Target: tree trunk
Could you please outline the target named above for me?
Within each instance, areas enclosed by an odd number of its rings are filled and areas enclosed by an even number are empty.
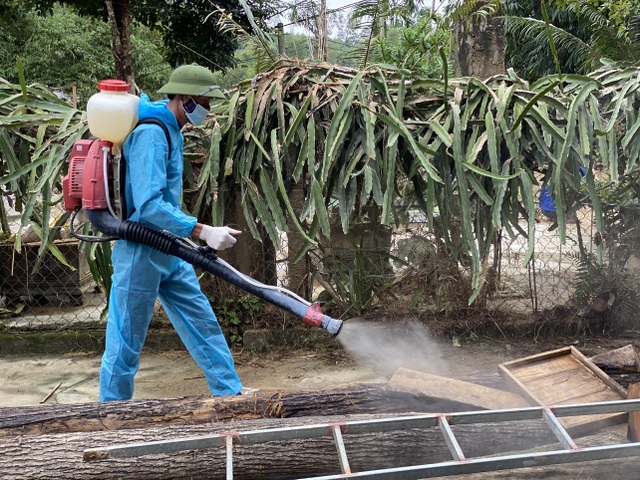
[[[623,347],[596,355],[590,358],[598,367],[615,371],[619,373],[623,373],[627,372],[632,373],[636,373],[640,371],[640,359],[636,350],[632,343]]]
[[[307,425],[327,425],[325,436],[300,440],[250,444],[235,441],[233,451],[234,478],[255,479],[296,478],[340,473],[338,457],[329,426],[336,423],[377,418],[412,415],[419,411],[456,411],[456,402],[439,402],[430,397],[391,391],[384,386],[370,385],[311,392],[279,393],[271,396],[193,397],[140,401],[6,408],[0,408],[0,470],[3,480],[32,479],[167,479],[224,479],[226,462],[224,440],[236,432]],[[343,429],[343,438],[351,470],[355,472],[449,461],[451,457],[440,428],[435,426],[378,432],[350,433],[348,427]],[[542,420],[479,424],[452,424],[452,430],[466,458],[499,454],[504,455],[534,448],[538,451],[559,448],[551,429]],[[513,478],[551,478],[545,474],[550,471],[565,479],[579,470],[582,474],[611,479],[628,477],[630,461],[618,459],[613,462],[592,462],[575,465],[513,470],[505,477],[494,472],[463,477],[478,479]],[[104,448],[117,445],[208,436],[220,434],[221,444],[212,448],[159,453],[138,457],[97,459]],[[615,425],[579,441],[581,447],[625,442],[626,425]]]
[[[590,358],[591,361],[625,389],[631,384],[640,382],[640,359],[634,346],[630,344],[623,347],[594,356]]]
[[[85,450],[92,449],[91,453],[117,445],[222,435],[222,439],[237,432],[308,425],[328,425],[349,421],[382,418],[377,416],[356,416],[309,417],[302,419],[266,419],[234,422],[232,432],[227,424],[213,424],[96,432],[10,437],[0,438],[0,469],[4,479],[116,479],[125,478],[148,479],[198,479],[225,478],[225,452],[223,444],[209,449],[187,450],[128,458],[107,458],[103,460],[83,461]],[[249,479],[277,479],[340,473],[337,453],[327,426],[327,435],[301,440],[250,444],[234,443],[234,478]],[[449,461],[451,457],[439,426],[388,431],[350,434],[347,428],[342,435],[352,472]],[[454,434],[467,458],[496,454],[504,455],[533,449],[540,451],[558,448],[557,440],[542,421],[524,421],[498,425],[490,424],[453,425]],[[560,478],[568,478],[578,470],[587,477],[591,474],[600,473],[596,478],[627,478],[631,460],[618,459],[613,463],[593,462],[586,464],[536,468],[537,476],[524,475],[527,470],[512,470],[510,476],[500,478],[550,478],[547,474],[551,469]],[[581,440],[580,444],[596,446],[605,443],[624,443],[624,425]],[[495,473],[473,475],[473,478],[497,478]]]
[[[310,264],[309,254],[305,254],[298,262],[294,263],[293,261],[297,253],[302,247],[306,241],[298,231],[290,215],[287,218],[287,279],[288,283],[287,288],[302,297],[307,299],[311,299],[313,294],[313,286],[309,284]],[[304,184],[305,180],[304,174],[299,182],[292,185],[288,195],[293,210],[297,216],[303,211],[306,193]]]
[[[326,0],[320,0],[320,12],[318,18],[318,22],[317,29],[318,31],[316,53],[316,59],[323,62],[328,62],[328,41],[327,18],[327,9]]]
[[[276,285],[277,277],[275,247],[266,233],[261,232],[262,240],[253,238],[248,226],[242,207],[243,201],[239,192],[235,192],[233,201],[229,203],[225,213],[225,223],[243,232],[238,238],[238,242],[234,248],[220,252],[220,256],[241,272],[262,283],[270,285]]]
[[[503,19],[499,18],[500,13],[492,17],[472,18],[467,22],[457,24],[454,32],[455,38],[455,73],[457,77],[471,76],[483,79],[505,72],[504,57],[505,41]],[[482,7],[486,2],[478,2],[478,8]]]
[[[331,416],[299,419],[268,419],[235,421],[232,425],[212,423],[186,426],[169,426],[142,429],[15,436],[0,438],[0,469],[3,479],[105,479],[134,478],[139,480],[148,479],[200,479],[225,478],[225,446],[205,449],[156,454],[138,457],[83,461],[84,451],[117,445],[173,439],[188,438],[235,432],[316,424],[331,424],[352,420],[360,420],[373,417]],[[234,478],[249,479],[298,478],[305,476],[340,473],[338,456],[328,427],[326,436],[301,440],[250,444],[238,443],[234,448]],[[348,430],[342,434],[352,471],[362,471],[452,460],[439,426],[383,432],[349,434]],[[536,441],[542,444],[556,441],[549,428],[541,422],[530,421],[496,427],[490,424],[457,425],[453,427],[456,437],[467,456],[476,456],[528,448]]]
[[[126,81],[130,86],[130,92],[136,93],[137,89],[132,64],[130,33],[130,0],[121,0],[117,2],[113,2],[113,0],[105,0],[109,23],[112,35],[112,52],[114,57],[116,74],[117,78]]]
[[[457,77],[470,76],[482,79],[505,73],[505,46],[504,19],[493,17],[472,18],[457,25],[454,30],[455,46],[455,73]],[[487,298],[495,291],[498,271],[495,264],[499,259],[499,251],[495,248],[499,243],[500,230],[495,230],[493,246],[494,252],[494,266],[488,267],[488,255],[481,259],[483,276],[481,289],[474,303],[474,307],[482,309],[486,307]],[[476,9],[482,7],[487,1],[479,1]]]
[[[271,394],[259,392],[254,396],[205,397],[201,396],[99,403],[67,404],[26,407],[10,407],[0,408],[0,437],[16,435],[33,435],[49,433],[86,432],[97,430],[115,430],[141,428],[152,426],[181,425],[214,422],[226,422],[242,419],[298,417],[324,415],[390,413],[413,411],[427,412],[460,410],[468,407],[411,393],[393,391],[385,386],[375,385],[357,385],[349,387],[307,392],[291,392]]]

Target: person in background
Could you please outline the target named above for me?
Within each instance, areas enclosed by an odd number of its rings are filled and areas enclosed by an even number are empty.
[[[134,389],[134,377],[139,367],[139,359],[152,316],[155,302],[159,299],[170,320],[192,357],[204,372],[209,389],[213,395],[241,394],[242,384],[235,370],[233,357],[210,303],[202,292],[193,267],[185,261],[133,242],[118,239],[113,250],[112,258],[114,271],[109,306],[105,345],[100,372],[99,401],[132,399]],[[183,138],[181,130],[187,123],[198,125],[208,116],[211,99],[222,95],[214,84],[213,74],[206,68],[196,65],[185,65],[173,70],[168,82],[157,92],[169,95],[167,100],[152,102],[146,94],[141,95],[138,119],[156,118],[167,127],[170,136],[171,152],[164,130],[159,125],[143,124],[136,127],[123,143],[123,151],[126,162],[125,196],[129,219],[167,231],[178,236],[199,238],[215,251],[233,247],[240,232],[225,226],[217,227],[203,224],[181,211],[183,160]]]
[[[541,189],[538,197],[539,203],[539,207],[543,214],[551,221],[557,221],[557,211],[549,184],[544,184]],[[568,212],[567,219],[570,223],[575,223],[576,219],[576,212]],[[586,170],[580,165],[580,172],[583,178],[586,177]]]
[[[549,220],[556,221],[557,219],[557,212],[554,200],[552,194],[551,195],[549,184],[544,184],[541,189],[538,197],[539,201],[539,207],[542,212]]]

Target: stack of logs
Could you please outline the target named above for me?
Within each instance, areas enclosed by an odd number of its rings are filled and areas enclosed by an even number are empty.
[[[204,436],[226,432],[327,423],[382,417],[479,409],[449,395],[426,395],[394,388],[389,384],[361,385],[318,391],[267,393],[226,397],[186,397],[154,400],[0,408],[0,479],[96,479],[104,480],[125,478],[146,479],[197,479],[225,478],[225,447],[86,462],[82,457],[86,449],[143,442]],[[340,473],[339,458],[328,429],[326,437],[284,442],[234,446],[234,478],[253,479],[299,478]],[[440,430],[436,427],[354,435],[344,434],[344,442],[353,472],[448,461],[452,459]],[[555,444],[556,439],[544,422],[533,421],[498,424],[454,425],[454,433],[467,457],[522,451],[535,446]],[[535,478],[538,473],[531,477],[519,472],[518,478]],[[606,466],[606,474],[613,474],[612,466]],[[495,471],[488,478],[502,478]]]
[[[223,432],[336,422],[402,414],[442,411],[468,410],[468,406],[410,393],[394,391],[385,385],[360,385],[351,387],[311,392],[295,392],[227,397],[190,397],[141,401],[57,405],[0,409],[0,477],[4,479],[114,479],[119,478],[154,479],[176,479],[225,478],[225,452],[222,448],[85,462],[82,457],[85,449],[140,442],[203,436]],[[295,441],[239,446],[234,449],[234,478],[249,479],[296,478],[316,475],[341,473],[338,456],[328,431],[328,437]],[[344,436],[352,471],[399,467],[447,460],[451,458],[439,428]],[[520,437],[522,425],[503,426],[499,435],[490,444],[485,441],[488,426],[462,425],[456,429],[456,436],[469,455],[480,455],[518,448],[518,443],[530,445],[531,440],[553,441],[553,436],[544,425],[528,425],[527,439]]]

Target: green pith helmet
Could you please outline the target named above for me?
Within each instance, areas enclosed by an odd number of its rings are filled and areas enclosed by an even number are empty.
[[[195,64],[190,65],[184,65],[177,68],[172,72],[168,82],[158,90],[158,93],[169,94],[197,96],[202,96],[212,98],[225,98],[224,95],[215,84],[215,79],[213,73],[206,68]]]

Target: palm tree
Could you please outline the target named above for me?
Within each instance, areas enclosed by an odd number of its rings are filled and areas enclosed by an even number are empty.
[[[613,18],[611,12],[590,3],[574,0],[567,1],[562,8],[555,2],[524,0],[460,0],[451,5],[443,21],[455,24],[494,15],[504,22],[506,68],[512,68],[523,78],[533,80],[554,73],[576,73],[585,74],[599,67],[602,60],[630,63],[640,62],[640,19],[632,10],[626,18]]]
[[[399,0],[360,0],[353,4],[353,11],[351,15],[351,21],[353,28],[364,32],[363,37],[365,39],[356,51],[356,55],[360,58],[360,65],[365,66],[369,64],[372,52],[387,36],[389,26],[403,26],[407,27],[415,23],[418,15],[422,12],[420,8],[424,2],[420,0],[403,1]]]

